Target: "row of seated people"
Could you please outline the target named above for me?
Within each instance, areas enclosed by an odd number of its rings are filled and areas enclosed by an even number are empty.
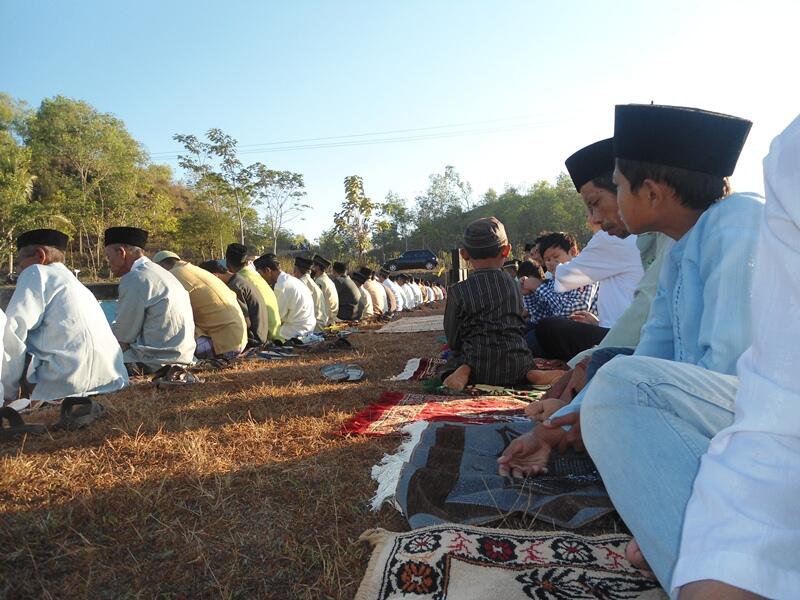
[[[499,473],[517,478],[546,474],[552,453],[569,446],[590,452],[618,512],[634,535],[626,553],[633,564],[649,572],[676,598],[712,598],[794,597],[800,583],[800,569],[793,551],[799,544],[793,500],[800,488],[800,389],[792,369],[797,357],[799,263],[800,117],[774,143],[764,165],[768,203],[755,193],[731,193],[729,182],[752,124],[747,120],[692,108],[651,105],[620,105],[615,108],[614,136],[580,149],[565,163],[593,221],[624,243],[635,234],[642,273],[626,308],[611,293],[603,300],[610,278],[623,273],[622,262],[602,265],[593,258],[577,270],[573,264],[582,256],[568,245],[541,240],[538,249],[548,268],[552,288],[577,289],[589,282],[600,284],[597,323],[561,317],[555,327],[543,330],[544,318],[531,325],[538,348],[574,344],[586,324],[596,328],[596,341],[569,358],[570,366],[540,402],[531,403],[527,411],[534,424],[530,432],[513,440],[498,460]],[[528,343],[522,284],[502,270],[511,250],[502,222],[490,217],[472,222],[465,230],[462,253],[473,269],[466,281],[451,286],[445,310],[445,329],[451,353],[442,373],[445,385],[458,390],[470,383],[506,385],[540,381]],[[529,298],[527,319],[539,314]],[[539,280],[534,295],[548,283]]]
[[[156,252],[152,261],[144,255],[149,232],[133,227],[113,227],[105,232],[105,253],[112,273],[120,278],[115,318],[110,325],[94,296],[63,263],[69,236],[53,229],[38,229],[23,233],[17,240],[20,275],[5,314],[0,310],[1,345],[0,382],[3,399],[13,401],[21,395],[44,401],[116,391],[127,385],[129,375],[156,372],[170,365],[191,365],[198,359],[234,359],[248,347],[308,341],[337,322],[393,317],[396,313],[436,304],[446,296],[442,287],[401,274],[394,278],[384,271],[376,274],[365,266],[347,276],[345,264],[335,262],[333,278],[326,274],[331,262],[321,256],[295,258],[292,275],[282,270],[277,256],[269,253],[249,262],[247,248],[241,244],[228,245],[224,267],[220,261],[207,261],[197,267],[169,251]]]

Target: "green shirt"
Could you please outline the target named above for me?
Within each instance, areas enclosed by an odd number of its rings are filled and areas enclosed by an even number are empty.
[[[284,341],[280,334],[281,322],[277,299],[274,292],[264,279],[255,269],[248,265],[239,271],[238,275],[253,283],[262,295],[267,308],[268,322],[269,340],[273,340]]]

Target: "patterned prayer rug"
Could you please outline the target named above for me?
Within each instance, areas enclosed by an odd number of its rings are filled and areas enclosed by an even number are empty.
[[[554,359],[534,358],[535,368],[538,370],[568,370],[569,368],[568,364],[562,360]]]
[[[399,435],[401,427],[416,421],[448,420],[456,422],[477,423],[528,421],[524,414],[524,409],[529,402],[517,398],[505,396],[477,396],[465,398],[460,397],[394,392],[384,392],[377,401],[371,404],[345,423],[338,432],[342,435],[352,434],[371,435]]]
[[[446,359],[434,358],[414,358],[409,359],[403,371],[398,375],[388,379],[392,381],[418,380],[422,380],[434,377],[440,366],[446,363]]]
[[[447,524],[400,533],[394,533],[379,529],[367,530],[359,539],[375,546],[367,570],[356,595],[355,600],[389,600],[414,598],[418,600],[483,600],[490,598],[509,600],[542,599],[565,600],[588,599],[617,600],[666,600],[666,596],[656,581],[644,577],[624,557],[625,547],[631,537],[618,534],[588,537],[566,532],[534,532],[480,528]]]
[[[380,334],[385,333],[408,333],[432,331],[442,331],[444,328],[444,318],[442,314],[422,317],[404,317],[387,324],[375,332]]]
[[[564,454],[552,453],[548,474],[525,478],[504,477],[498,474],[496,460],[512,440],[529,431],[535,425],[527,420],[514,422],[478,424],[441,422],[430,422],[418,435],[419,440],[411,452],[405,447],[405,463],[376,478],[384,498],[390,500],[404,515],[413,529],[441,523],[486,524],[513,514],[522,514],[565,528],[576,529],[614,510],[598,473],[588,454],[571,451]]]

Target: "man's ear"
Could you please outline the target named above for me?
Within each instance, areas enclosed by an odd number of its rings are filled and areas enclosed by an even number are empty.
[[[666,193],[672,189],[662,183],[659,183],[651,179],[645,179],[636,194],[640,200],[645,202],[650,209],[653,209],[663,204],[663,203],[666,198]]]
[[[503,258],[507,258],[510,255],[512,248],[511,244],[507,244],[503,246],[501,250],[501,254]]]
[[[578,250],[576,246],[572,246],[569,251],[568,254],[572,257],[574,257],[578,255]]]
[[[462,248],[458,251],[462,259],[468,261],[470,260],[470,257],[466,249]]]
[[[47,264],[47,256],[45,250],[41,247],[37,247],[35,251],[35,260],[36,264],[44,265]]]

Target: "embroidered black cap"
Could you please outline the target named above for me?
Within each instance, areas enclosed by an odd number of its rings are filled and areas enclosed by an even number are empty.
[[[353,272],[351,275],[351,279],[359,286],[365,283],[367,279],[365,275],[363,273],[359,272]]]
[[[306,270],[310,269],[313,263],[312,259],[300,256],[296,256],[294,263],[298,268]]]
[[[333,270],[338,273],[345,273],[347,269],[347,265],[345,263],[336,261],[338,262],[333,262]]]
[[[264,270],[268,268],[275,270],[280,269],[277,255],[273,253],[267,253],[257,258],[253,263],[257,270]]]
[[[331,262],[325,258],[320,255],[316,254],[312,258],[313,263],[319,266],[324,270],[328,268],[331,264]]]

